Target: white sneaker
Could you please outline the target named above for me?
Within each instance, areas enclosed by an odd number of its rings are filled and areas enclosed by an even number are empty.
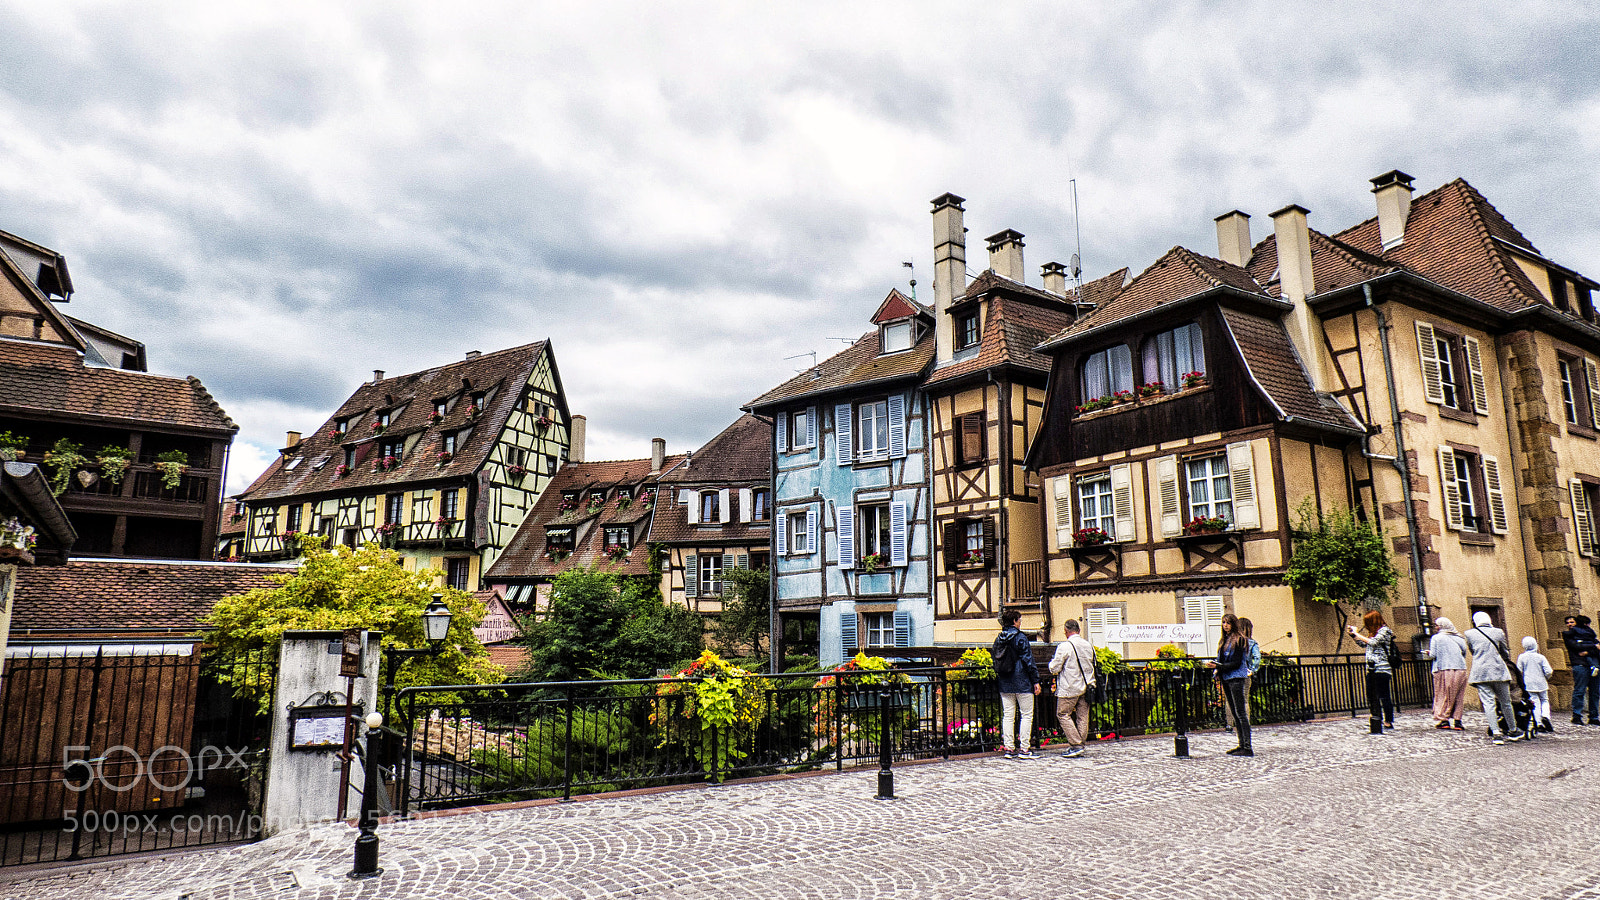
[[[1028,760],[1038,759],[1039,757],[1030,750],[1032,749],[1023,749],[1015,754],[1015,759]]]
[[[1503,735],[1495,734],[1492,739],[1492,743],[1496,745],[1502,745],[1506,743],[1506,739]]]

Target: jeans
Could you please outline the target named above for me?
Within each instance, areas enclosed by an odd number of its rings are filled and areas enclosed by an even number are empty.
[[[1501,736],[1516,733],[1515,714],[1511,704],[1509,681],[1495,681],[1475,684],[1490,730]]]
[[[1586,660],[1584,664],[1572,667],[1573,677],[1572,711],[1574,716],[1580,715],[1583,700],[1587,694],[1587,714],[1591,721],[1600,718],[1600,711],[1597,711],[1597,694],[1600,694],[1600,679],[1594,676]]]
[[[1034,696],[1030,691],[1023,693],[1001,693],[1002,717],[1002,741],[1004,749],[1020,751],[1031,747],[1035,703]],[[1019,708],[1021,716],[1020,739],[1017,723]]]
[[[1366,684],[1370,716],[1374,719],[1381,719],[1387,726],[1392,726],[1394,718],[1394,706],[1391,693],[1391,673],[1369,671],[1366,676]]]
[[[1239,747],[1247,749],[1252,748],[1250,723],[1245,700],[1245,678],[1236,678],[1222,680],[1223,690],[1229,710],[1233,717],[1238,737]]]
[[[1069,747],[1083,747],[1089,732],[1090,703],[1086,693],[1072,697],[1057,697],[1056,712],[1063,736]]]

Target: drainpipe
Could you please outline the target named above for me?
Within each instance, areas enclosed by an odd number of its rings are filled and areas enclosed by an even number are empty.
[[[1433,634],[1432,621],[1426,594],[1420,545],[1420,533],[1415,514],[1409,467],[1407,463],[1401,416],[1394,376],[1389,337],[1391,326],[1382,306],[1375,303],[1370,285],[1363,285],[1363,294],[1366,306],[1373,310],[1378,321],[1385,376],[1391,416],[1391,426],[1395,441],[1395,457],[1389,460],[1401,478],[1405,517],[1409,540],[1411,572],[1416,589],[1416,602],[1419,624],[1424,635]],[[1373,459],[1382,459],[1363,449],[1363,455]],[[1381,508],[1378,512],[1381,519]]]

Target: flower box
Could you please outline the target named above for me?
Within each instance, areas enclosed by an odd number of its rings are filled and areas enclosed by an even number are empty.
[[[1087,527],[1076,530],[1073,535],[1074,544],[1079,547],[1088,547],[1104,545],[1111,542],[1111,536],[1101,529],[1096,527]]]
[[[1219,534],[1226,532],[1231,526],[1230,522],[1225,518],[1219,516],[1215,517],[1196,516],[1188,522],[1183,525],[1183,533],[1187,536]]]

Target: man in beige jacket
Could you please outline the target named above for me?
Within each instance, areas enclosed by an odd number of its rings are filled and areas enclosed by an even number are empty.
[[[1057,716],[1065,739],[1069,746],[1064,757],[1082,756],[1089,731],[1090,702],[1089,691],[1096,682],[1094,649],[1081,635],[1078,620],[1070,619],[1063,624],[1067,637],[1058,646],[1049,666],[1049,671],[1056,676]]]

